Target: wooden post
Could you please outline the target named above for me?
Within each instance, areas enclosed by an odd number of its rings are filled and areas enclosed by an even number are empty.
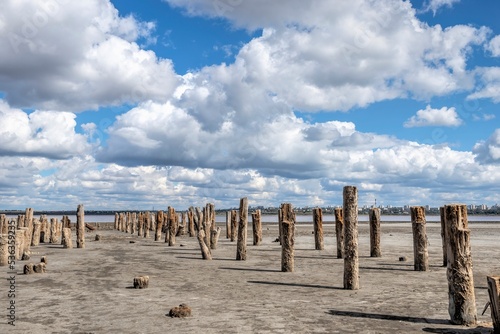
[[[465,325],[473,325],[477,323],[477,314],[475,298],[470,240],[470,230],[468,229],[467,210],[466,205],[458,204],[444,205],[445,224],[448,239],[447,254],[448,262],[447,269],[449,304],[449,312],[452,324]]]
[[[194,223],[195,212],[193,207],[190,207],[188,211],[188,232],[190,237],[194,237],[196,235]]]
[[[0,234],[8,234],[8,228],[7,219],[5,214],[0,214]]]
[[[380,212],[380,208],[373,208],[369,210],[370,234],[370,257],[381,257],[381,248],[380,243],[381,239]]]
[[[279,216],[281,219],[281,221],[288,221],[292,223],[293,223],[293,228],[292,232],[295,233],[295,227],[296,219],[292,204],[290,203],[282,203],[279,212],[280,212]]]
[[[131,227],[132,223],[131,218],[131,214],[132,213],[128,212],[126,214],[126,233],[130,234],[131,232]]]
[[[40,241],[41,223],[40,221],[36,220],[35,220],[33,224],[33,234],[31,240],[31,246],[38,246]]]
[[[442,242],[443,260],[443,267],[447,267],[447,246],[448,242],[447,238],[445,220],[444,211],[444,207],[440,207],[440,213],[441,233]]]
[[[343,202],[344,224],[344,280],[343,278],[344,285],[344,289],[355,290],[359,289],[359,271],[358,248],[358,199],[357,188],[354,186],[345,186],[343,190]]]
[[[167,217],[168,223],[168,231],[169,229],[168,237],[169,235],[168,241],[168,245],[171,246],[175,246],[176,240],[176,213],[174,208],[169,206],[168,209]]]
[[[246,251],[247,236],[248,204],[248,199],[245,197],[240,199],[239,215],[238,234],[236,260],[240,260],[242,261],[246,260],[247,256]]]
[[[294,230],[295,226],[294,222],[288,221],[281,221],[282,233],[281,231],[282,241],[282,246],[281,269],[282,272],[294,272]]]
[[[25,227],[28,227],[28,232],[29,230],[28,237],[28,244],[31,245],[31,243],[33,232],[33,213],[34,213],[32,208],[27,208],[25,214]]]
[[[202,258],[206,260],[212,260],[212,257],[210,249],[206,244],[205,239],[206,241],[205,235],[205,231],[202,229],[201,228],[198,232],[198,236],[197,236],[199,243],[202,255]]]
[[[135,212],[134,211],[131,215],[131,234],[135,234],[138,228],[137,213]]]
[[[84,208],[83,204],[79,204],[77,210],[77,224],[76,228],[77,240],[77,248],[85,248],[85,233],[84,212]]]
[[[9,253],[9,241],[8,234],[0,234],[0,266],[7,266],[9,262],[8,259],[10,254]]]
[[[143,216],[144,221],[143,232],[143,237],[145,238],[149,238],[149,234],[151,222],[151,215],[149,211],[147,211]]]
[[[114,228],[115,230],[119,230],[119,215],[116,211],[115,215],[114,224]]]
[[[226,211],[226,239],[230,239],[231,237],[231,215],[230,211]]]
[[[155,241],[157,241],[161,240],[163,224],[164,216],[164,212],[160,210],[156,214],[156,226],[155,237]]]
[[[313,211],[314,232],[315,240],[315,249],[318,250],[323,250],[324,248],[323,226],[322,212],[321,208],[314,208]]]
[[[252,217],[253,237],[253,245],[257,246],[261,245],[262,241],[262,233],[261,214],[261,210],[257,209],[256,211],[252,213]]]
[[[494,329],[493,334],[500,334],[500,276],[488,276],[487,278],[489,298],[490,300],[491,316],[493,324]]]
[[[69,249],[73,248],[72,240],[71,229],[69,228],[63,228],[62,236],[62,240],[63,248],[65,248]]]
[[[215,250],[216,249],[217,249],[218,240],[220,236],[221,231],[221,227],[216,227],[216,229],[210,231],[211,235],[211,241],[210,248]]]
[[[421,206],[414,206],[410,208],[412,225],[413,236],[414,260],[414,271],[428,271],[428,255],[426,229],[425,208]]]
[[[231,210],[231,242],[237,241],[236,240],[237,236],[238,224],[237,215],[237,211],[235,210]]]
[[[180,214],[181,218],[181,224],[179,224],[176,236],[181,236],[185,235],[186,227],[186,214],[185,212],[181,212]]]
[[[343,212],[342,208],[335,208],[334,212],[335,214],[335,226],[336,234],[337,254],[337,258],[341,259],[342,258],[344,257],[344,231]]]
[[[50,228],[49,243],[53,243],[53,244],[57,243],[58,238],[57,237],[57,233],[58,223],[56,218],[51,218]]]
[[[143,236],[144,222],[144,214],[141,212],[139,212],[138,217],[138,227],[137,231],[138,233],[138,237],[142,237]]]

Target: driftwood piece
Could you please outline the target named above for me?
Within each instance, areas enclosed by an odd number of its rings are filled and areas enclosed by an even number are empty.
[[[133,287],[136,289],[143,289],[148,288],[149,284],[149,276],[138,276],[133,278]]]
[[[180,304],[179,306],[175,307],[170,310],[168,315],[173,318],[175,317],[177,318],[181,318],[190,317],[192,313],[192,310],[188,305],[184,304]]]

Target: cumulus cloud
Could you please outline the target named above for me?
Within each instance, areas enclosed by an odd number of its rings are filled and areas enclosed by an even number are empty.
[[[491,163],[495,164],[500,163],[500,129],[496,129],[492,135],[486,140],[478,143],[474,146],[473,151],[476,155],[476,159],[481,163]]]
[[[459,117],[454,107],[446,108],[448,107],[442,107],[441,109],[437,109],[433,108],[428,104],[425,109],[418,110],[416,114],[409,119],[403,125],[408,128],[414,127],[433,126],[438,126],[455,127],[460,126],[463,122]]]
[[[236,25],[263,29],[262,35],[254,39],[241,49],[234,65],[208,68],[204,72],[218,73],[225,72],[226,77],[236,74],[252,91],[258,87],[299,110],[313,112],[319,110],[348,110],[357,106],[366,106],[374,102],[411,95],[423,99],[473,87],[475,77],[466,70],[466,60],[472,46],[484,43],[488,29],[460,25],[446,28],[425,25],[416,18],[414,10],[409,2],[390,1],[370,2],[358,0],[334,6],[324,2],[297,2],[291,5],[286,1],[260,2],[242,2],[230,10],[221,12],[210,3],[195,0],[186,2],[171,0],[171,5],[182,6],[193,15],[221,16],[230,20]]]
[[[170,60],[158,58],[152,51],[142,50],[137,43],[139,40],[151,41],[154,24],[150,22],[139,22],[133,16],[122,17],[108,0],[93,0],[82,2],[55,0],[6,0],[2,4],[0,39],[3,46],[0,50],[0,90],[11,105],[21,107],[34,107],[44,109],[78,111],[88,109],[96,109],[105,105],[118,105],[129,102],[134,103],[147,99],[166,101],[176,86],[178,78],[174,71]]]
[[[15,155],[26,156],[35,156],[46,157],[56,159],[63,159],[79,155],[85,154],[90,152],[90,147],[85,136],[75,132],[76,123],[75,119],[76,115],[69,112],[63,112],[43,111],[37,110],[28,114],[20,109],[12,108],[4,101],[0,100],[0,148],[0,155],[15,156]]]

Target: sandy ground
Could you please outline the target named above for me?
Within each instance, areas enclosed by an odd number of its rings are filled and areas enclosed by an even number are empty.
[[[473,329],[449,324],[446,270],[443,266],[439,223],[428,223],[430,270],[426,272],[413,272],[413,253],[411,223],[382,223],[382,258],[369,258],[369,232],[367,223],[359,223],[360,290],[343,290],[343,259],[337,259],[333,224],[325,225],[325,251],[314,250],[313,227],[307,224],[298,225],[295,253],[295,273],[280,272],[281,247],[274,241],[278,234],[276,225],[264,225],[264,241],[262,246],[253,246],[250,228],[248,235],[248,260],[235,261],[236,243],[225,238],[225,230],[221,235],[218,249],[213,251],[214,261],[202,260],[196,238],[178,237],[176,246],[170,248],[163,242],[154,242],[152,233],[149,240],[109,229],[86,234],[86,249],[63,249],[58,245],[44,244],[32,248],[32,260],[16,262],[16,327],[7,324],[8,282],[2,278],[0,307],[3,311],[0,333],[423,333],[490,333],[492,325],[489,310],[484,315],[480,314],[488,300],[486,275],[500,275],[500,224],[471,223],[475,288],[479,325]],[[43,254],[48,257],[47,274],[22,275],[23,264],[38,261]],[[188,304],[192,309],[192,317],[183,319],[167,317],[169,309],[182,303]],[[149,289],[132,289],[133,276],[146,275],[150,277]],[[0,267],[2,277],[9,277],[7,267]],[[399,262],[399,256],[407,256],[408,262]],[[96,233],[102,236],[101,241],[93,241]]]

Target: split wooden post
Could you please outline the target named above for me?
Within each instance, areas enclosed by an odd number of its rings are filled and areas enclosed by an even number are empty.
[[[410,208],[412,225],[413,237],[414,259],[414,271],[427,271],[429,267],[428,260],[428,256],[426,228],[425,208],[421,206],[414,206]]]
[[[344,285],[344,289],[353,290],[359,289],[359,270],[358,247],[358,197],[357,188],[354,186],[345,186],[343,189],[343,202],[344,224],[344,277],[343,281]]]
[[[315,249],[318,250],[323,250],[324,248],[323,224],[322,210],[321,208],[314,208],[313,211],[314,232],[315,240]]]
[[[440,213],[441,233],[442,244],[443,258],[443,267],[447,267],[447,245],[448,243],[446,229],[444,211],[444,207],[440,207]]]
[[[236,241],[237,237],[238,225],[238,219],[237,214],[238,216],[237,210],[231,210],[231,242],[232,242]]]
[[[252,217],[253,237],[253,245],[257,246],[261,245],[262,241],[262,231],[261,214],[261,210],[257,209],[256,211],[252,213]]]
[[[206,241],[205,235],[205,231],[202,229],[201,228],[198,232],[198,236],[197,236],[201,251],[202,255],[202,258],[205,260],[212,260],[212,257],[210,249],[206,244],[205,239]]]
[[[240,199],[239,215],[238,234],[237,247],[236,256],[236,260],[239,260],[243,261],[247,259],[246,249],[247,237],[248,213],[248,199],[245,197]]]
[[[77,240],[77,248],[85,248],[85,231],[84,212],[84,208],[83,204],[79,204],[77,210],[77,224],[76,228]]]
[[[342,208],[335,208],[334,212],[335,214],[335,228],[336,234],[337,254],[337,258],[342,259],[344,256],[344,229],[343,212]]]
[[[470,240],[470,230],[468,229],[467,210],[466,205],[459,204],[444,205],[444,210],[446,230],[448,239],[447,254],[448,261],[447,270],[449,305],[449,312],[452,323],[460,325],[473,325],[477,323],[477,314],[475,298]]]
[[[63,248],[65,248],[69,249],[73,248],[72,239],[71,229],[69,228],[63,228],[62,237],[62,242]]]
[[[500,334],[500,276],[488,276],[487,278],[488,290],[490,302],[491,316],[493,324],[494,329],[493,334]]]
[[[380,212],[380,208],[371,208],[369,211],[370,233],[370,257],[381,257],[381,248],[380,244],[381,240],[381,229]]]
[[[161,210],[156,213],[156,226],[155,237],[155,241],[157,241],[161,240],[163,224],[164,216],[164,212]]]
[[[283,220],[280,225],[282,229],[281,234],[282,239],[282,243],[281,272],[294,272],[294,234],[295,223],[291,221]]]
[[[226,239],[230,239],[231,237],[231,213],[230,211],[226,211]]]

